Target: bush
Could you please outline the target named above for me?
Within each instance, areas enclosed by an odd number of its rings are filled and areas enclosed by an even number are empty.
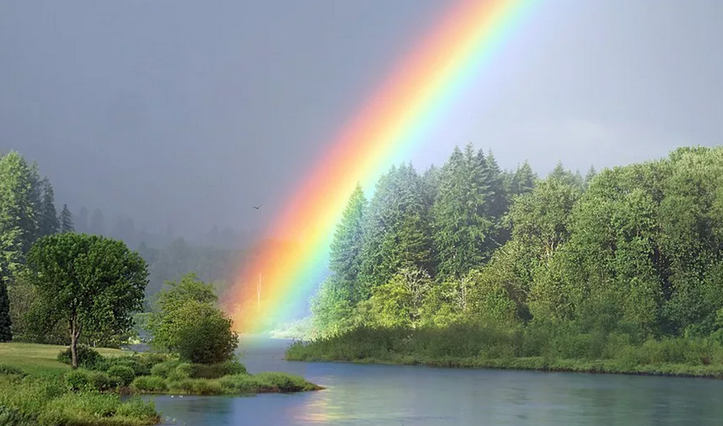
[[[176,369],[176,368],[181,362],[176,360],[167,361],[163,362],[157,364],[152,367],[150,372],[152,376],[160,377],[164,378],[168,378],[169,374]]]
[[[67,425],[133,425],[154,424],[158,423],[160,419],[152,402],[146,403],[138,399],[133,399],[127,402],[121,402],[118,395],[108,394],[88,393],[84,394],[68,394],[47,403],[44,409],[38,417],[38,423],[42,426]]]
[[[104,357],[94,349],[84,345],[78,345],[76,349],[78,358],[78,365],[87,368],[91,368],[105,360]],[[70,365],[72,364],[71,349],[69,348],[58,354],[57,359],[60,362]]]
[[[114,387],[114,384],[106,373],[102,372],[79,369],[68,372],[65,376],[65,382],[68,389],[75,392],[92,390],[99,391],[105,391]]]
[[[168,387],[165,382],[163,378],[154,376],[142,376],[137,378],[130,384],[131,389],[138,392],[143,392],[156,393],[163,392],[167,391]]]
[[[273,372],[263,372],[255,375],[253,377],[262,388],[266,390],[278,390],[282,392],[295,392],[309,390],[313,390],[317,388],[316,386],[308,382],[301,377],[285,373]]]
[[[24,376],[24,372],[19,368],[14,366],[9,365],[0,363],[0,375],[9,375]]]
[[[135,379],[136,375],[133,369],[127,366],[123,365],[116,365],[109,368],[107,372],[109,376],[117,381],[119,385],[124,386],[128,386]]]
[[[187,376],[191,378],[208,379],[214,379],[229,375],[246,374],[247,371],[244,365],[235,361],[229,361],[227,362],[209,365],[199,364],[182,364],[177,367],[177,371],[183,369],[183,373],[187,374]]]
[[[180,393],[186,393],[196,395],[219,395],[224,393],[222,387],[218,381],[206,379],[185,379],[173,384],[171,388],[172,391]]]

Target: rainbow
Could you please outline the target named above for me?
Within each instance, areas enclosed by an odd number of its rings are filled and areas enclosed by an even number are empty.
[[[288,319],[307,303],[313,289],[318,286],[327,263],[329,246],[337,223],[353,189],[359,182],[367,189],[392,165],[408,158],[410,152],[439,119],[461,92],[493,57],[537,0],[461,0],[456,2],[422,42],[407,56],[403,58],[331,144],[329,149],[297,189],[266,233],[269,241],[277,235],[296,242],[295,246],[283,246],[270,242],[262,243],[246,261],[238,278],[225,297],[225,308],[233,316],[236,330],[246,332],[257,332],[267,330],[276,323]]]

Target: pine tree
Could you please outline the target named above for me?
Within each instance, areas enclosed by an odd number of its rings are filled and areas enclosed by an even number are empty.
[[[585,189],[587,189],[592,181],[595,177],[597,175],[597,171],[593,165],[591,165],[591,166],[586,175],[585,174],[584,183]]]
[[[32,170],[17,152],[12,151],[0,159],[0,277],[6,282],[18,271],[24,261],[24,256],[30,248],[37,231],[36,212],[34,202],[34,178]]]
[[[0,342],[6,342],[12,340],[9,298],[6,283],[0,280]]]
[[[70,232],[74,232],[74,227],[72,219],[72,215],[66,204],[64,204],[59,218],[60,228],[60,232],[63,233]]]
[[[363,218],[367,203],[361,186],[357,185],[349,200],[343,213],[341,221],[337,226],[331,247],[330,262],[330,269],[333,274],[332,280],[336,285],[345,289],[351,300],[359,300],[359,291],[355,288],[357,283],[361,264],[361,251],[363,244]]]
[[[525,161],[522,166],[518,167],[514,174],[509,191],[510,196],[513,197],[529,193],[534,189],[537,176],[527,161]]]
[[[481,266],[490,254],[486,249],[486,241],[491,233],[493,224],[491,218],[485,214],[489,210],[490,194],[489,187],[488,164],[482,152],[475,154],[471,145],[467,145],[464,153],[457,147],[441,171],[438,197],[432,209],[434,236],[434,250],[436,257],[437,278],[442,281],[449,278],[458,278],[464,275],[471,269]]]
[[[52,186],[46,177],[40,183],[40,187],[42,190],[42,196],[40,204],[38,219],[38,229],[39,237],[55,234],[59,231],[60,225],[54,203],[54,192]]]
[[[510,233],[503,223],[503,219],[509,207],[509,195],[505,187],[504,174],[499,167],[495,158],[491,150],[486,155],[487,175],[487,180],[486,185],[488,189],[488,198],[487,207],[485,213],[489,218],[493,225],[491,232],[484,247],[485,251],[491,254],[494,250],[504,244],[510,238]],[[481,150],[478,154],[480,161],[483,156]]]
[[[364,221],[364,241],[362,253],[360,280],[363,287],[361,293],[363,297],[368,297],[372,288],[385,283],[403,267],[416,267],[429,272],[432,268],[432,251],[429,226],[429,213],[425,206],[422,184],[422,180],[410,164],[394,168],[379,180]]]

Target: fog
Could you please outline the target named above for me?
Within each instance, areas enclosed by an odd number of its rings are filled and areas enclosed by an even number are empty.
[[[67,203],[77,218],[82,207],[101,210],[109,227],[120,217],[130,218],[148,233],[180,235],[200,241],[214,231],[231,233],[244,241],[253,241],[281,208],[297,182],[306,175],[385,75],[454,1],[433,0],[357,1],[320,0],[300,1],[22,1],[0,0],[0,153],[15,149],[37,163],[53,184],[58,204]],[[526,159],[539,174],[547,173],[560,159],[567,168],[587,170],[658,158],[680,145],[717,145],[723,140],[723,84],[723,55],[719,54],[723,31],[723,3],[711,1],[540,0],[525,22],[512,32],[497,55],[418,146],[411,160],[418,169],[444,162],[454,146],[469,143],[494,152],[502,168],[513,168]]]

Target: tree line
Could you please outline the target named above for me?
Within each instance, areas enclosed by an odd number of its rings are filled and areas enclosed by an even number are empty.
[[[546,324],[580,332],[625,333],[638,339],[666,336],[707,336],[723,330],[723,148],[680,148],[664,159],[603,170],[598,174],[592,168],[584,177],[559,165],[545,178],[538,178],[526,162],[515,171],[501,171],[491,153],[486,154],[470,146],[454,150],[446,164],[419,174],[409,165],[396,166],[380,178],[369,201],[359,186],[351,196],[331,245],[330,277],[323,283],[312,304],[313,333],[321,337],[338,335],[361,326],[422,328],[429,327],[443,328],[461,324],[478,324],[511,327]]]

